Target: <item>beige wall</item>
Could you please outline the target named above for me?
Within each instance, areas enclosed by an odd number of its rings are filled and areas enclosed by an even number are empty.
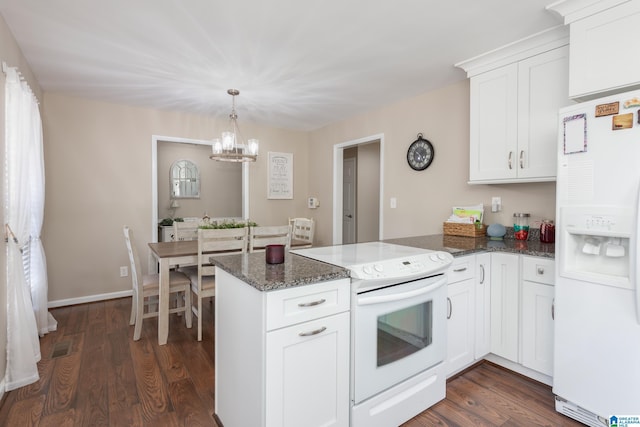
[[[38,83],[34,78],[29,66],[27,63],[2,17],[0,15],[0,60],[4,62],[9,66],[17,67],[30,86],[32,90],[38,99],[42,100],[42,94]],[[4,256],[0,256],[0,269],[3,273],[0,276],[0,378],[4,378],[4,373],[6,369],[6,332],[7,328],[6,317],[6,307],[7,303],[6,298],[6,260]],[[4,176],[5,131],[4,124],[4,119],[0,120],[0,153],[0,176]],[[0,81],[0,117],[4,118],[5,112],[5,77],[4,73],[0,73],[1,76]],[[0,200],[4,200],[4,186],[0,186]],[[3,224],[5,223],[4,214],[4,210],[0,208],[0,218]],[[3,245],[3,254],[7,251]]]
[[[119,266],[129,266],[121,228],[125,223],[135,230],[138,247],[146,270],[145,255],[149,252],[146,243],[152,239],[152,213],[151,178],[151,140],[153,135],[199,139],[211,139],[217,124],[209,117],[162,111],[99,102],[53,93],[45,93],[43,114],[45,142],[46,196],[43,242],[47,257],[49,281],[49,300],[61,305],[70,299],[130,290],[130,277],[119,278]],[[308,216],[305,202],[308,192],[306,133],[242,124],[244,134],[257,136],[261,139],[260,155],[256,163],[250,165],[250,218],[262,225],[284,224],[291,216]],[[294,200],[267,200],[266,165],[267,151],[294,153]]]
[[[483,203],[489,211],[492,196],[502,196],[503,211],[496,214],[487,213],[485,223],[490,224],[496,222],[511,226],[513,212],[530,212],[534,221],[544,218],[554,218],[555,206],[555,183],[487,185],[467,185],[469,162],[469,85],[466,81],[428,93],[322,128],[310,134],[309,154],[314,160],[309,166],[310,186],[309,191],[317,196],[322,203],[315,213],[317,224],[317,244],[332,244],[332,180],[328,171],[332,171],[334,145],[380,134],[384,134],[382,158],[384,164],[383,219],[384,238],[442,233],[442,223],[450,214],[453,205]],[[414,171],[407,165],[406,151],[419,132],[435,146],[435,157],[431,167],[421,172]],[[389,200],[392,196],[397,199],[397,208],[391,210]]]

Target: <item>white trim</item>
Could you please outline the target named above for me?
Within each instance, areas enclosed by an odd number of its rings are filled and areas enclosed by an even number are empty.
[[[333,180],[333,245],[342,244],[342,209],[343,205],[342,198],[343,194],[342,187],[343,165],[343,155],[344,149],[362,144],[379,141],[380,149],[380,173],[379,190],[380,194],[379,207],[379,241],[384,238],[383,228],[384,220],[383,216],[384,196],[384,134],[382,133],[336,144],[333,147],[333,157],[334,161],[333,168],[334,173]]]
[[[48,303],[48,308],[55,308],[60,307],[80,304],[99,301],[103,301],[107,300],[120,298],[132,296],[133,291],[130,289],[128,290],[109,293],[98,294],[74,298],[50,301]]]
[[[462,68],[467,74],[469,78],[484,72],[522,60],[569,44],[569,27],[560,25],[508,44],[472,58],[454,64],[455,67]]]
[[[603,11],[610,8],[615,7],[630,0],[559,0],[545,7],[545,9],[556,13],[564,19],[564,24],[567,25],[576,21]]]

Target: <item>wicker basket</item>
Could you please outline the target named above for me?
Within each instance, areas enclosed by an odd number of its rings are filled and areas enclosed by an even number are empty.
[[[487,228],[485,224],[478,226],[475,224],[468,224],[448,222],[444,222],[443,225],[444,234],[449,235],[469,237],[482,237],[486,236],[486,230]]]

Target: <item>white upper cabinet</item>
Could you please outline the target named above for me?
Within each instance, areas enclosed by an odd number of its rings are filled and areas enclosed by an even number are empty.
[[[595,2],[591,0],[567,0],[554,3],[548,7],[562,16],[570,28],[571,45],[570,60],[570,75],[569,94],[572,99],[586,100],[614,93],[640,88],[640,57],[637,53],[635,30],[640,27],[640,0],[602,0]]]
[[[557,134],[557,115],[559,108],[570,104],[568,93],[569,54],[568,43],[568,30],[564,27],[557,27],[456,65],[464,69],[470,78],[470,183],[501,183],[555,181],[556,171],[555,151]]]

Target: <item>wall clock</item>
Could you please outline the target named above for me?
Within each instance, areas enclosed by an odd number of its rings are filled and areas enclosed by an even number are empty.
[[[433,160],[435,152],[434,153],[434,148],[430,141],[424,139],[422,132],[417,134],[418,139],[411,143],[407,152],[407,160],[410,167],[417,171],[421,171],[429,167]]]

